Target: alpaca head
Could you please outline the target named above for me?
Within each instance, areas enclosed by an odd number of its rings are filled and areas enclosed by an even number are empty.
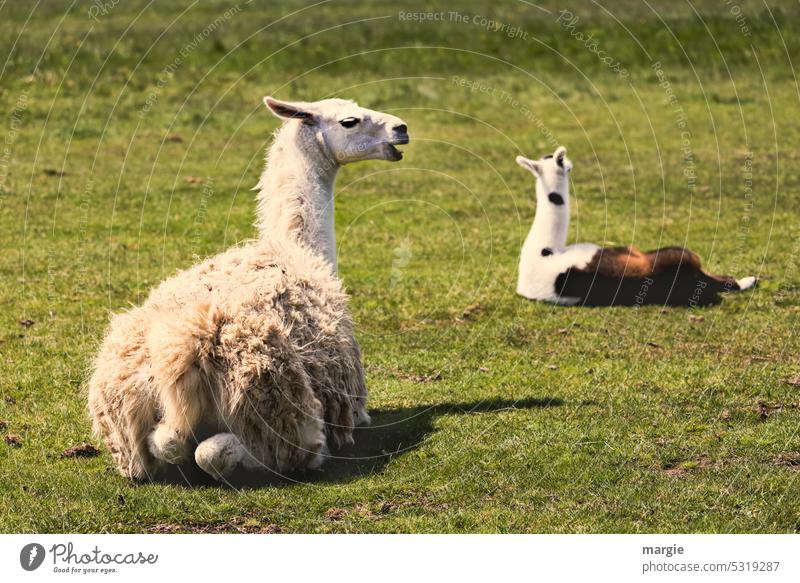
[[[355,102],[342,99],[327,99],[315,102],[293,102],[281,101],[268,96],[263,101],[277,117],[289,120],[313,130],[318,144],[340,165],[359,161],[376,159],[380,160],[397,161],[402,159],[402,154],[395,146],[409,143],[406,123],[399,118],[389,114],[359,107]]]
[[[572,168],[572,163],[566,156],[566,148],[560,145],[552,155],[548,155],[538,160],[534,160],[521,156],[517,156],[516,161],[520,166],[530,171],[536,178],[537,204],[548,203],[558,206],[567,205],[569,194],[569,173]]]

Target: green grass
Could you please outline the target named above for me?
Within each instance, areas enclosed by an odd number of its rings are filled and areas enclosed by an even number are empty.
[[[290,15],[308,4],[245,5],[187,53],[169,76],[164,72],[202,30],[226,11],[224,3],[120,3],[95,22],[87,16],[90,3],[47,2],[38,7],[14,1],[0,5],[0,102],[4,115],[0,158],[0,419],[22,440],[19,448],[0,443],[0,531],[9,532],[281,531],[286,532],[797,532],[800,527],[798,386],[785,382],[798,374],[800,131],[796,122],[799,93],[791,63],[800,63],[797,3],[741,1],[750,36],[744,35],[726,3],[615,2],[570,8],[580,19],[573,32],[592,33],[602,49],[631,73],[622,80],[555,20],[564,3],[546,0],[541,7],[506,0],[492,4],[457,2],[442,9],[516,25],[528,36],[514,39],[473,23],[399,21],[397,12],[426,10],[423,2],[330,2]],[[253,193],[265,146],[277,124],[259,102],[268,92],[286,98],[352,97],[368,107],[391,111],[407,120],[413,141],[399,165],[374,162],[346,167],[338,179],[337,218],[341,273],[350,292],[368,377],[375,427],[357,435],[365,460],[341,460],[299,483],[248,489],[131,484],[114,473],[109,456],[62,460],[62,450],[92,438],[84,400],[88,364],[104,332],[109,313],[143,301],[152,286],[193,261],[253,236]],[[554,141],[569,146],[575,199],[571,239],[649,247],[683,243],[699,253],[710,270],[765,278],[760,288],[708,309],[568,309],[524,301],[514,294],[517,255],[533,213],[531,177],[513,163],[515,154],[540,155],[554,150]],[[660,60],[678,102],[670,105],[651,65]],[[679,116],[685,116],[693,164],[685,163]]]

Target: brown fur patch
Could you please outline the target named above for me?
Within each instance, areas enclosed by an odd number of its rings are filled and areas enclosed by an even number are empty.
[[[668,270],[681,268],[697,272],[701,271],[701,262],[699,257],[694,253],[686,248],[678,247],[669,247],[649,252],[645,255],[651,260],[653,274],[663,273]]]
[[[637,278],[649,277],[673,269],[683,268],[693,271],[697,271],[701,269],[699,257],[688,249],[676,247],[665,248],[645,253],[634,247],[609,247],[600,249],[585,268],[581,270],[603,277],[624,278],[624,277]]]
[[[652,264],[642,252],[632,247],[615,247],[611,248],[603,248],[598,251],[589,263],[582,271],[594,273],[600,276],[609,277],[644,277],[650,274],[652,270]]]

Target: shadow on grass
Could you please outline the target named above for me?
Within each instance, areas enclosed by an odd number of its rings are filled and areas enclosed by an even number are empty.
[[[154,482],[188,486],[226,486],[234,489],[285,486],[300,483],[321,483],[346,482],[363,476],[381,472],[393,458],[414,450],[432,433],[435,419],[441,416],[496,412],[507,410],[538,409],[561,406],[564,401],[554,398],[528,398],[519,400],[501,399],[486,400],[467,403],[445,403],[439,405],[370,410],[372,423],[370,427],[357,428],[354,432],[355,443],[331,453],[321,469],[282,477],[268,470],[258,471],[239,469],[223,484],[219,484],[195,465],[172,466],[162,475],[155,477]]]

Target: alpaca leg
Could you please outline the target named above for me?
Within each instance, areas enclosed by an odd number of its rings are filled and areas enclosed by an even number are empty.
[[[190,460],[195,431],[202,418],[201,407],[206,403],[202,393],[202,382],[198,375],[186,374],[173,385],[162,390],[162,406],[164,413],[161,421],[148,437],[148,446],[152,455],[156,458],[170,464],[181,464]]]
[[[755,287],[757,284],[757,278],[752,276],[739,279],[737,279],[731,276],[719,276],[708,274],[704,274],[710,281],[714,283],[719,290],[719,292],[734,292],[743,291]]]
[[[210,358],[214,348],[213,339],[217,329],[219,314],[212,306],[203,304],[189,307],[177,314],[153,313],[147,333],[147,340],[151,361],[151,371],[163,414],[161,421],[148,437],[148,445],[153,457],[171,464],[179,464],[190,460],[195,431],[206,412],[211,410],[209,395],[212,368]]]
[[[265,469],[265,465],[254,457],[233,433],[219,433],[201,442],[197,447],[194,453],[195,461],[201,469],[216,479],[220,480],[230,475],[235,468],[239,465],[251,470]]]
[[[191,447],[190,440],[174,428],[165,423],[161,423],[152,431],[148,437],[148,446],[151,453],[155,458],[170,464],[175,465],[185,463],[190,459],[191,453]]]
[[[192,367],[172,384],[161,388],[160,395],[162,404],[163,416],[160,422],[147,438],[150,451],[154,457],[170,464],[179,464],[187,462],[191,457],[191,451],[195,438],[195,431],[203,418],[204,413],[211,410],[206,395],[205,380],[196,367]]]
[[[255,470],[268,468],[266,464],[256,458],[246,449],[237,436],[232,433],[219,433],[201,442],[197,447],[194,454],[196,462],[201,469],[219,481],[229,476],[235,469],[240,464],[246,468]],[[329,452],[324,442],[319,448],[320,437],[315,424],[311,423],[305,430],[309,432],[308,438],[313,442],[302,446],[314,448],[314,455],[310,458],[306,467],[310,469],[318,469],[323,463]]]
[[[230,475],[239,464],[248,460],[252,459],[238,438],[233,433],[219,433],[201,442],[195,450],[195,459],[199,467],[217,480],[221,480]]]

